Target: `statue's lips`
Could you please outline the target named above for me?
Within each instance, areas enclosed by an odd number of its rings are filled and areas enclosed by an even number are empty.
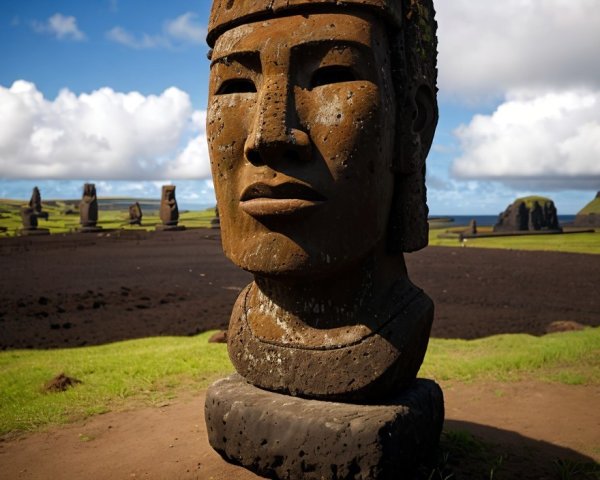
[[[326,198],[314,189],[304,184],[289,182],[277,185],[270,185],[259,182],[251,185],[244,190],[240,199],[240,208],[248,214],[255,217],[268,216],[290,215],[304,212],[316,207],[324,202]]]

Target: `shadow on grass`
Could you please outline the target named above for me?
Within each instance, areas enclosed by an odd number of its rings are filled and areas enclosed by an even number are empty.
[[[446,420],[438,450],[429,464],[420,469],[418,479],[435,480],[483,479],[532,480],[595,480],[600,478],[600,465],[592,458],[570,449],[539,440],[526,437],[514,432],[475,423],[455,420]]]

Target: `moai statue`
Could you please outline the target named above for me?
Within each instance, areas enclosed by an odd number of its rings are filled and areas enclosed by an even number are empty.
[[[238,266],[252,273],[255,280],[242,291],[233,309],[228,334],[228,353],[238,373],[211,386],[206,395],[205,413],[210,443],[225,459],[272,478],[308,479],[333,478],[409,478],[419,461],[436,447],[443,421],[443,394],[435,382],[416,378],[427,347],[433,315],[433,301],[408,279],[403,253],[426,247],[428,235],[425,177],[425,162],[437,123],[436,78],[436,24],[431,0],[214,0],[209,23],[208,42],[212,48],[207,123],[207,134],[225,254]]]
[[[38,218],[42,218],[47,220],[49,216],[48,212],[43,212],[42,207],[41,195],[39,190],[37,186],[33,189],[31,198],[29,204],[29,208],[32,208]]]
[[[215,212],[215,216],[211,219],[211,223],[210,224],[212,229],[220,229],[220,218],[219,214],[218,205],[216,205],[214,210]]]
[[[178,226],[179,216],[179,212],[175,194],[176,187],[173,185],[164,185],[162,188],[162,192],[160,210],[160,217],[162,224],[158,225],[155,229],[165,231],[176,231],[186,229],[182,226]]]
[[[477,223],[475,219],[472,219],[469,224],[468,233],[472,235],[477,235]]]
[[[143,213],[139,202],[135,202],[135,203],[129,206],[129,225],[136,225],[141,226],[142,222]]]
[[[84,184],[82,197],[79,208],[80,216],[80,222],[81,226],[80,231],[86,233],[101,231],[103,227],[97,226],[98,218],[98,205],[95,184],[91,183]]]
[[[44,235],[49,234],[49,229],[41,228],[38,227],[38,219],[41,218],[47,220],[49,216],[47,212],[43,212],[40,192],[37,186],[33,189],[31,198],[27,207],[22,207],[21,210],[22,229],[20,231],[20,235]]]

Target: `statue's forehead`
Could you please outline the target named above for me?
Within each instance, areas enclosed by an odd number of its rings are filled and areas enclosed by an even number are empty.
[[[308,12],[325,11],[345,12],[358,9],[370,11],[383,18],[388,22],[398,26],[402,24],[401,0],[214,0],[209,21],[207,42],[213,47],[217,39],[222,33],[238,25],[249,23],[262,19],[294,14],[303,14]]]
[[[367,14],[359,16],[345,13],[316,14],[307,16],[297,15],[275,18],[239,25],[223,33],[217,40],[213,54],[213,58],[218,58],[235,52],[252,50],[261,51],[268,45],[276,44],[278,48],[292,48],[305,44],[313,45],[320,43],[335,44],[336,42],[347,45],[352,44],[367,48],[372,48],[373,27],[377,19]]]

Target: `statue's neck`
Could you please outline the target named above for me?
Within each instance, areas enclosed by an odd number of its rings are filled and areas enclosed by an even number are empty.
[[[378,327],[379,322],[384,322],[390,307],[392,289],[396,288],[399,282],[408,282],[403,255],[389,256],[373,256],[350,271],[341,272],[333,277],[304,280],[257,277],[247,293],[244,303],[244,311],[251,329],[255,335],[269,341],[280,343],[293,343],[312,345],[313,341],[320,343],[318,336],[341,336],[350,341],[350,337],[363,337]]]

